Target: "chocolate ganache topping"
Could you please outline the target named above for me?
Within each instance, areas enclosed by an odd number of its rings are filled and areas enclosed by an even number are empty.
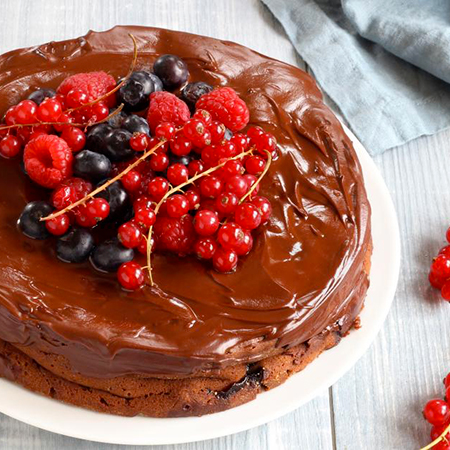
[[[370,210],[358,161],[350,141],[332,112],[323,104],[321,94],[312,78],[297,68],[261,55],[240,45],[185,33],[143,27],[118,27],[106,32],[90,32],[84,37],[6,53],[0,57],[0,114],[39,87],[57,87],[64,78],[75,73],[104,70],[118,79],[127,73],[134,45],[127,33],[133,33],[138,43],[138,68],[151,69],[153,60],[161,54],[170,53],[180,56],[188,65],[192,81],[204,81],[216,86],[231,86],[246,101],[251,114],[250,121],[275,135],[281,149],[262,183],[260,193],[270,199],[274,210],[270,221],[258,230],[254,248],[233,274],[220,274],[194,258],[159,254],[153,256],[155,285],[130,294],[119,288],[113,275],[100,274],[87,265],[64,264],[55,257],[53,244],[28,239],[17,230],[16,222],[26,202],[49,197],[49,193],[33,184],[23,173],[18,159],[0,161],[0,338],[13,344],[28,345],[66,357],[75,371],[87,376],[107,378],[133,373],[187,376],[203,370],[256,361],[307,340],[327,329],[351,324],[361,309],[368,282],[364,266],[370,247]]]

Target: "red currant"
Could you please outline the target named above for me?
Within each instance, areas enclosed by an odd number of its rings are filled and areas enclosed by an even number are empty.
[[[234,143],[239,154],[247,150],[249,146],[249,137],[242,133],[237,133],[230,138],[230,142]]]
[[[166,153],[169,149],[169,141],[163,142],[159,139],[155,137],[150,137],[149,140],[148,149],[152,149],[158,145],[157,152],[162,153]]]
[[[232,192],[234,193],[240,198],[245,195],[248,189],[248,185],[244,177],[240,175],[235,175],[230,177],[229,177],[226,183],[225,190],[228,192]]]
[[[201,158],[204,163],[207,167],[211,167],[216,166],[220,158],[217,147],[214,145],[209,145],[202,149],[201,156]]]
[[[257,126],[253,126],[249,128],[247,132],[247,136],[254,142],[254,139],[264,134],[264,130],[261,127]]]
[[[231,215],[235,210],[239,202],[239,200],[235,193],[228,192],[223,192],[216,198],[215,205],[217,211],[227,216]]]
[[[109,114],[109,110],[108,106],[103,102],[101,101],[91,106],[91,120],[95,121],[96,122],[100,121],[106,118]]]
[[[244,168],[241,162],[237,160],[231,160],[226,162],[226,163],[222,168],[221,173],[221,177],[225,180],[226,180],[231,177],[237,175],[242,175],[244,172]]]
[[[76,208],[75,213],[75,217],[77,224],[83,227],[89,228],[93,227],[98,224],[96,223],[98,222],[94,216],[90,215],[87,211],[87,205],[81,205]]]
[[[146,196],[147,195],[143,195],[139,197],[133,202],[133,207],[134,211],[138,211],[139,209],[146,208],[152,208],[153,203],[150,197]]]
[[[218,247],[213,256],[213,265],[216,271],[224,273],[231,272],[236,268],[238,261],[238,255],[234,250],[222,248]]]
[[[65,127],[60,137],[65,140],[71,149],[74,153],[79,151],[83,149],[86,142],[86,138],[85,134],[81,129],[74,127]]]
[[[53,235],[58,236],[60,236],[64,234],[68,231],[70,224],[70,220],[68,216],[69,215],[63,214],[53,219],[51,219],[45,222],[46,227],[49,232]]]
[[[251,156],[246,160],[245,167],[248,173],[254,175],[259,175],[263,172],[264,168],[265,168],[266,162],[262,157],[258,156],[254,155],[256,156]]]
[[[235,215],[235,222],[243,228],[247,230],[252,230],[257,228],[261,223],[261,215],[257,207],[250,203],[243,203],[236,208]]]
[[[142,267],[136,262],[131,261],[122,264],[119,268],[117,273],[117,277],[119,282],[124,289],[133,291],[138,289],[144,285],[145,279],[144,273]]]
[[[183,127],[183,133],[186,138],[191,142],[195,140],[203,135],[206,129],[204,124],[203,121],[197,118],[192,118],[186,122]]]
[[[30,124],[36,122],[36,115],[38,107],[37,107],[36,103],[30,100],[22,100],[16,107],[15,111],[15,115],[17,123],[24,124]]]
[[[169,164],[169,159],[167,155],[165,153],[161,152],[156,152],[158,153],[153,154],[150,159],[150,168],[156,172],[162,172],[167,169],[167,168]]]
[[[214,121],[209,125],[209,130],[211,134],[211,143],[214,144],[219,144],[223,141],[225,134],[226,129],[225,128],[224,124],[221,123],[216,121]]]
[[[441,289],[441,295],[444,300],[450,301],[450,281],[446,281],[443,285]]]
[[[212,117],[210,113],[208,111],[204,110],[198,110],[194,113],[193,118],[201,120],[205,126],[209,127],[212,122]]]
[[[247,183],[248,187],[248,191],[249,190],[254,186],[253,190],[249,196],[250,199],[254,197],[258,194],[259,190],[259,183],[257,183],[257,177],[253,175],[249,174],[244,174],[243,177]]]
[[[153,226],[156,220],[156,215],[153,209],[146,207],[144,207],[139,209],[135,212],[134,221],[143,228],[148,230],[150,226]]]
[[[98,222],[107,218],[109,214],[110,210],[110,205],[105,199],[101,198],[95,198],[91,200],[86,204],[86,211],[88,218],[93,218],[97,222]]]
[[[80,89],[71,89],[67,94],[65,100],[66,105],[70,108],[76,108],[83,105],[88,103],[89,99],[87,94],[83,91]]]
[[[209,237],[204,237],[197,240],[194,245],[194,251],[197,256],[202,259],[211,259],[217,249],[217,242],[213,238]]]
[[[448,404],[444,400],[438,399],[433,399],[428,402],[425,406],[423,412],[424,417],[430,424],[438,426],[446,424],[450,418],[450,408]]]
[[[138,225],[133,221],[129,221],[121,225],[118,230],[118,237],[123,246],[129,248],[134,248],[138,246],[143,238],[142,232]]]
[[[227,141],[221,145],[221,153],[223,157],[227,158],[231,158],[237,155],[238,154],[238,150],[236,146],[233,142]]]
[[[450,258],[440,253],[434,260],[431,266],[430,271],[430,282],[437,288],[441,289],[446,280],[450,278]]]
[[[176,163],[168,167],[167,173],[167,177],[169,181],[172,185],[177,186],[187,181],[189,175],[188,170],[186,166],[180,163]]]
[[[439,254],[442,254],[450,258],[450,245],[448,245],[440,249]]]
[[[189,177],[192,177],[199,173],[203,172],[204,170],[204,166],[201,160],[192,160],[188,165],[188,171]]]
[[[0,145],[0,155],[6,158],[11,158],[19,154],[22,148],[22,143],[21,139],[12,135],[8,135],[2,139],[1,138]]]
[[[184,156],[188,155],[191,151],[193,146],[191,141],[182,134],[178,133],[170,142],[170,148],[173,154],[177,156]]]
[[[61,103],[57,99],[53,98],[45,98],[39,106],[37,110],[37,117],[39,121],[44,122],[58,122],[63,110]]]
[[[219,230],[217,239],[219,243],[223,248],[228,249],[233,249],[241,245],[244,240],[244,231],[239,225],[234,222],[228,222],[222,226]]]
[[[138,252],[145,255],[147,254],[147,250],[148,242],[146,239],[142,239],[141,243],[139,244],[137,248]],[[154,240],[152,237],[151,242],[151,247],[155,246],[154,245]]]
[[[209,130],[205,129],[204,133],[200,136],[195,137],[192,141],[193,145],[198,149],[196,153],[201,153],[201,149],[209,145],[211,145],[211,134]]]
[[[198,189],[193,187],[186,191],[185,195],[189,202],[189,209],[192,210],[197,210],[200,206],[200,202],[201,198]]]
[[[130,145],[133,150],[137,152],[142,152],[146,150],[148,148],[149,144],[149,138],[146,134],[142,133],[135,133],[130,139]]]
[[[57,122],[62,124],[58,125],[56,124],[54,125],[53,125],[56,131],[61,132],[68,127],[70,127],[70,124],[74,122],[74,120],[72,116],[66,113],[63,113],[58,117]]]
[[[270,218],[272,211],[272,207],[270,201],[266,198],[261,196],[257,196],[252,199],[251,200],[250,202],[257,207],[261,215],[262,220],[261,223],[265,223]]]
[[[270,151],[268,152],[272,153],[276,150],[277,146],[277,142],[274,136],[269,133],[262,133],[264,134],[258,136],[253,139],[253,141],[258,152],[261,154],[266,155],[265,151]]]
[[[18,123],[16,112],[17,112],[17,106],[15,105],[8,109],[5,115],[5,124],[9,126]]]
[[[160,177],[156,177],[148,183],[148,192],[152,200],[159,202],[169,190],[169,185],[168,181],[164,178]]]
[[[450,374],[449,372],[443,381],[445,388],[446,388],[450,387]],[[448,400],[450,400],[449,398]]]
[[[194,221],[194,227],[196,232],[201,236],[210,236],[214,234],[218,229],[220,224],[219,219],[216,213],[212,211],[208,210],[201,210],[196,213]]]
[[[142,179],[142,178],[141,174],[137,171],[136,170],[132,170],[122,177],[121,181],[124,187],[127,191],[132,192],[136,190],[140,187]]]
[[[441,425],[437,426],[434,426],[431,428],[430,435],[432,441],[433,441],[442,435],[443,431],[444,432],[447,425]],[[450,438],[450,435],[448,434],[447,434],[446,438]],[[433,447],[433,449],[435,448],[437,447]]]
[[[188,213],[190,205],[188,200],[185,195],[180,194],[176,194],[171,196],[167,200],[166,207],[167,215],[173,218],[180,218]]]
[[[163,138],[167,140],[170,140],[175,136],[176,128],[174,124],[170,122],[163,122],[159,124],[158,124],[155,130],[155,131],[154,135],[158,138]]]
[[[210,198],[214,199],[218,197],[218,195],[222,192],[223,188],[223,183],[218,177],[214,176],[210,176],[203,178],[200,182],[200,191],[202,196],[206,198]]]
[[[239,257],[240,256],[244,256],[248,254],[251,250],[253,246],[253,238],[250,232],[251,231],[244,230],[244,238],[242,242],[237,246],[236,246],[235,250]]]

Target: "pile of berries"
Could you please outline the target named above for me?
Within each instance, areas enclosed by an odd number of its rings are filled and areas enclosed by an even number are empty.
[[[268,221],[272,209],[269,200],[258,195],[259,183],[276,151],[277,145],[274,136],[255,126],[242,133],[249,121],[249,112],[245,102],[229,87],[215,88],[204,82],[188,83],[189,71],[184,61],[173,55],[163,55],[154,62],[153,72],[135,71],[118,86],[115,80],[104,72],[75,74],[63,81],[57,90],[41,88],[7,111],[4,120],[7,127],[0,125],[0,154],[9,159],[22,151],[25,171],[34,182],[50,190],[48,199],[27,204],[18,221],[19,229],[30,238],[41,239],[56,236],[56,255],[64,262],[79,263],[89,260],[95,270],[115,273],[124,289],[135,290],[145,284],[144,268],[135,260],[136,252],[146,255],[147,251],[172,252],[180,256],[193,255],[210,262],[217,271],[225,273],[236,269],[239,258],[249,253],[253,245],[252,232]],[[101,227],[117,230],[115,238],[97,243],[98,237],[106,233],[92,233],[92,229]],[[123,110],[114,112],[118,105],[123,105]],[[89,194],[98,188],[99,192],[94,196]],[[42,220],[50,215],[54,218]]]
[[[440,290],[441,292],[441,296],[446,300],[450,302],[450,245],[446,245],[440,250],[438,255],[434,258],[430,268],[429,276],[429,280],[432,286]],[[450,227],[447,231],[446,236],[447,241],[450,243]]]
[[[431,447],[436,450],[450,450],[450,430],[446,429],[450,427],[450,405],[446,400],[438,399],[431,399],[425,406],[423,412],[424,417],[432,426],[430,435],[432,442],[441,437],[439,442]],[[444,380],[445,392],[445,398],[450,400],[450,372]]]

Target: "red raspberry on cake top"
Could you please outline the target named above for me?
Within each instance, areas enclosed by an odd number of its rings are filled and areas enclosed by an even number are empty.
[[[24,159],[25,169],[29,177],[34,181],[40,185],[47,188],[54,188],[67,178],[72,174],[72,165],[73,157],[72,152],[67,143],[59,137],[54,135],[47,135],[43,134],[38,136],[30,141],[26,146],[24,150]]]
[[[66,78],[60,85],[57,90],[58,94],[65,96],[72,90],[80,90],[87,94],[87,102],[91,102],[104,95],[116,86],[116,81],[112,76],[103,71],[97,71],[99,72],[78,73]],[[115,106],[115,95],[113,94],[104,99],[109,108]]]
[[[191,253],[194,244],[197,236],[194,229],[192,216],[186,215],[180,218],[163,217],[157,217],[154,227],[154,231],[157,249],[163,251],[169,251],[177,254],[181,256]]]
[[[173,94],[165,91],[159,91],[151,94],[150,97],[150,104],[147,116],[147,120],[153,134],[154,133],[158,125],[164,122],[168,122],[173,124],[178,127],[181,126],[190,119],[190,112],[187,104]]]
[[[246,104],[231,87],[222,87],[200,97],[196,104],[196,110],[200,109],[208,111],[211,115],[213,119],[222,123],[233,132],[241,131],[248,123],[250,114]]]

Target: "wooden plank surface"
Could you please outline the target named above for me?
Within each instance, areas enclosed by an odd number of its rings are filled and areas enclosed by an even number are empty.
[[[428,429],[420,415],[421,405],[429,398],[442,392],[441,379],[449,368],[449,309],[429,287],[426,278],[429,260],[443,242],[442,237],[450,216],[449,147],[450,131],[431,137],[422,138],[374,159],[387,182],[397,208],[403,240],[403,260],[399,288],[393,308],[379,337],[359,363],[331,389],[296,411],[266,425],[235,435],[206,442],[154,448],[172,450],[289,450],[293,449],[324,450],[332,449],[345,450],[415,449],[428,440]],[[278,59],[303,66],[280,26],[257,0],[107,0],[2,0],[0,7],[0,53],[20,47],[79,36],[91,29],[104,30],[118,24],[133,24],[166,27],[235,41]],[[74,450],[109,450],[146,448],[103,445],[82,441],[49,433],[0,415],[0,450]]]

